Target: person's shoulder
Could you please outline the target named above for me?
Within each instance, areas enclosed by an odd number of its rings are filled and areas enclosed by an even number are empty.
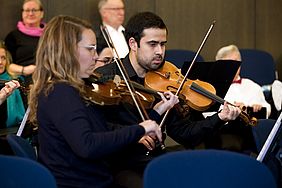
[[[11,31],[6,35],[5,40],[5,41],[9,39],[10,38],[17,36],[19,34],[19,30],[17,29],[15,29]]]
[[[25,34],[19,30],[17,29],[16,29],[12,31],[8,33],[8,34],[5,39],[5,42],[9,42],[11,40],[18,41],[27,40],[34,39],[39,40],[39,37],[31,36]]]
[[[248,78],[242,78],[242,82],[244,82],[244,83],[258,87],[260,87],[260,85],[254,81]]]
[[[100,29],[100,27],[95,27],[97,28],[93,28],[93,30],[95,33],[96,37],[103,37],[102,33]]]
[[[117,67],[116,63],[111,63],[107,64],[96,69],[95,68],[95,72],[99,73],[100,74],[107,75],[113,73],[111,72],[116,72],[117,68]]]
[[[55,84],[54,85],[54,90],[60,90],[64,91],[66,90],[69,91],[74,90],[76,89],[69,84],[64,82],[60,82]]]
[[[55,83],[53,87],[50,92],[49,97],[55,100],[67,100],[77,98],[79,98],[79,91],[69,84],[67,83],[59,82],[61,83]]]

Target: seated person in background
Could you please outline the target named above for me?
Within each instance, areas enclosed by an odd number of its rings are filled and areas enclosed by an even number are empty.
[[[12,61],[11,56],[7,50],[3,42],[0,42],[0,79],[5,83],[1,83],[2,87],[3,87],[0,92],[0,100],[1,104],[0,109],[0,128],[5,128],[12,127],[20,125],[21,122],[25,113],[25,110],[20,90],[18,89],[20,85],[18,81],[14,80],[13,76],[9,74],[9,68],[8,70],[9,65]],[[11,80],[13,81],[8,81]]]
[[[97,48],[98,58],[96,60],[95,69],[97,68],[105,65],[112,62],[113,58],[113,54],[111,50],[108,46],[104,38],[97,38]]]
[[[249,107],[249,106],[254,108],[254,112],[260,110],[263,105],[271,110],[269,104],[265,101],[263,93],[260,86],[248,79],[240,78],[240,68],[239,68],[230,87],[224,99],[229,102],[234,104],[237,106],[244,106]],[[216,141],[210,145],[220,145],[220,147],[224,149],[238,151],[248,153],[256,153],[258,152],[255,146],[254,138],[252,132],[252,127],[244,125],[239,118],[233,122],[228,122],[225,127],[221,131]],[[235,45],[230,45],[222,48],[218,51],[216,56],[216,60],[230,60],[241,61],[241,57],[240,53],[238,49]]]
[[[104,116],[95,104],[91,103],[84,89],[84,85],[83,78],[87,78],[93,74],[97,57],[96,46],[96,37],[89,23],[77,18],[69,16],[56,16],[50,20],[43,35],[39,42],[36,58],[36,68],[33,77],[33,81],[34,85],[31,89],[29,101],[30,111],[30,120],[39,126],[38,135],[40,148],[39,151],[39,159],[53,174],[57,182],[58,187],[81,187],[86,188],[101,187],[114,187],[112,184],[113,179],[107,161],[108,157],[115,157],[114,153],[125,147],[136,142],[144,135],[151,135],[161,141],[161,131],[156,122],[149,120],[138,122],[131,126],[126,126],[117,130],[111,130],[106,127]]]
[[[5,83],[5,85],[0,91],[0,154],[11,155],[15,154],[11,150],[10,146],[5,138],[7,134],[11,133],[11,130],[9,129],[4,129],[7,127],[7,123],[9,123],[8,126],[10,124],[11,120],[14,120],[10,117],[11,118],[7,118],[7,103],[6,101],[8,97],[8,100],[10,95],[20,86],[19,82],[15,80],[13,80]],[[0,50],[0,55],[1,53],[1,48]],[[15,117],[14,115],[13,118]],[[0,66],[1,68],[1,64]]]
[[[236,105],[242,106],[251,107],[253,108],[253,112],[258,112],[262,107],[266,107],[267,111],[266,117],[264,118],[268,118],[271,112],[271,108],[270,104],[266,101],[262,90],[260,86],[258,84],[251,80],[246,78],[241,78],[240,75],[240,68],[239,68],[229,89],[224,99],[227,101]],[[242,61],[240,53],[238,47],[234,45],[231,45],[223,47],[217,51],[216,60],[231,60]]]
[[[45,25],[42,21],[44,13],[42,4],[40,0],[24,0],[21,11],[22,11],[22,20],[17,23],[17,29],[13,30],[7,35],[5,39],[5,43],[8,49],[12,56],[13,62],[10,66],[10,72],[18,76],[22,75],[25,77],[25,81],[24,86],[28,86],[32,80],[31,76],[35,69],[35,55],[38,41],[43,31]]]
[[[117,51],[118,55],[119,58],[123,58],[128,54],[129,50],[127,43],[124,36],[124,28],[122,25],[124,21],[125,14],[124,5],[124,1],[122,0],[100,0],[98,4],[98,8],[101,18],[101,24],[103,24],[107,29],[114,45]],[[104,40],[104,38],[100,30],[100,29],[96,31],[97,35],[97,45],[100,46],[100,41]]]

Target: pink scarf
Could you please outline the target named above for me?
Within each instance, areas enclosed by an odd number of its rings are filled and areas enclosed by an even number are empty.
[[[27,28],[22,21],[19,21],[17,25],[17,27],[19,30],[20,31],[25,34],[30,36],[34,36],[39,37],[42,35],[44,28],[46,24],[42,22],[40,25],[40,28]]]

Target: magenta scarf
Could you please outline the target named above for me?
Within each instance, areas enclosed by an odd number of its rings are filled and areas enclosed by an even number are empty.
[[[17,25],[17,27],[19,30],[20,31],[25,34],[30,36],[34,36],[39,37],[42,35],[44,28],[46,24],[42,22],[40,25],[40,28],[27,28],[22,21],[19,21]]]

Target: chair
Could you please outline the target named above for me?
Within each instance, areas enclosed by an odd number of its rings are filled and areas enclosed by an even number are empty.
[[[39,163],[35,161],[28,159],[18,157],[14,156],[8,156],[0,155],[0,165],[2,170],[1,177],[1,181],[0,183],[1,187],[8,188],[28,188],[32,187],[49,188],[56,188],[56,182],[53,176],[48,169],[43,166]]]
[[[241,56],[242,60],[241,71],[240,75],[245,78],[248,78],[254,81],[260,85],[264,89],[264,93],[267,99],[269,99],[270,95],[270,87],[267,86],[269,86],[273,83],[276,78],[276,72],[275,63],[273,59],[272,55],[265,51],[253,49],[240,49]]]
[[[177,66],[179,68],[181,68],[183,66],[184,62],[190,61],[191,62],[196,54],[196,52],[187,50],[176,49],[172,49],[170,50],[166,50],[165,55],[165,60],[170,62]],[[199,54],[196,60],[197,61],[204,61],[203,57]]]
[[[157,187],[168,188],[175,187],[182,188],[190,187],[205,188],[209,187],[214,188],[248,188],[252,187],[259,188],[273,188],[277,187],[275,180],[268,168],[262,163],[246,155],[240,154],[238,153],[220,150],[195,150],[193,151],[183,151],[166,154],[156,158],[149,163],[146,168],[144,174],[144,188],[153,188]]]
[[[282,90],[282,82],[278,80],[275,80],[272,85],[272,90],[271,94],[272,92],[272,97],[274,104],[275,107],[278,112],[281,111],[282,105],[282,94],[281,96]]]
[[[277,181],[277,184],[281,186],[281,175],[282,161],[281,156],[282,150],[281,148],[282,144],[281,140],[276,142],[273,146],[275,147],[274,148],[269,150],[271,151],[263,161],[263,162],[271,171],[273,175]],[[258,152],[260,152],[274,126],[276,122],[276,120],[272,119],[259,119],[258,122],[257,126],[252,127],[252,130],[254,139],[257,149]]]
[[[258,122],[257,126],[253,126],[252,129],[253,134],[255,142],[258,152],[261,150],[264,144],[276,121],[272,119],[259,119]]]
[[[27,158],[34,160],[38,159],[37,158],[36,153],[33,147],[28,142],[28,141],[21,137],[17,136],[13,134],[9,134],[8,136],[7,134],[7,140],[12,150],[16,156]]]

